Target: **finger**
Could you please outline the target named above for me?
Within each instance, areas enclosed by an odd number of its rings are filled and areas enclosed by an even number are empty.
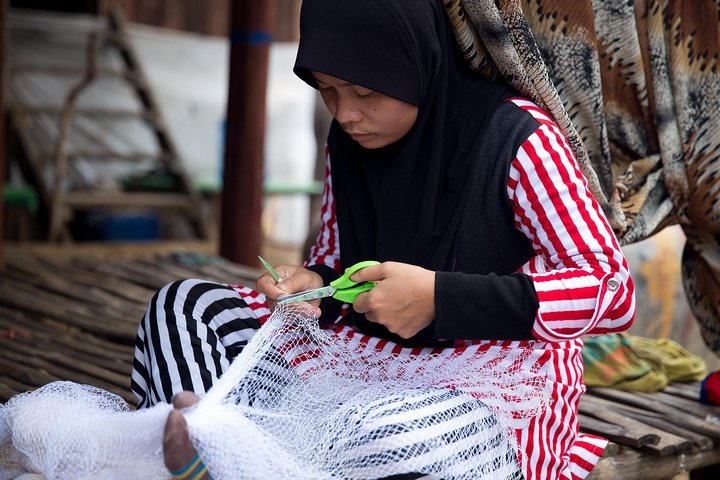
[[[256,285],[258,291],[264,294],[268,302],[275,300],[281,296],[291,293],[283,284],[276,284],[273,278],[268,274],[261,276]]]
[[[353,303],[353,308],[356,312],[361,313],[366,313],[370,311],[369,301],[369,297],[368,292],[364,292],[357,296]]]
[[[281,280],[277,283],[281,283],[292,277],[298,269],[298,267],[293,265],[278,265],[274,268],[281,278]]]
[[[308,283],[308,279],[301,275],[296,275],[283,280],[274,287],[283,292],[282,295],[300,292],[309,289]]]
[[[318,307],[307,302],[303,302],[298,304],[303,309],[300,311],[306,315],[314,317],[319,318],[321,314],[321,309]]]
[[[361,269],[356,272],[351,276],[351,280],[358,282],[373,281],[377,281],[382,280],[385,276],[385,269],[384,264],[380,264],[367,267]]]
[[[275,283],[271,276],[267,273],[265,273],[260,276],[256,282],[256,290],[260,292],[265,293],[270,287],[274,286]]]
[[[318,274],[305,269],[298,269],[292,276],[278,284],[277,287],[288,293],[295,293],[316,288],[322,287],[323,283],[322,278]]]

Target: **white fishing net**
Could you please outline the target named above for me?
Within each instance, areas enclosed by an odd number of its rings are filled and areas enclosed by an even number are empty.
[[[279,307],[215,386],[195,405],[184,412],[191,438],[214,480],[245,478],[342,479],[376,479],[400,473],[417,472],[448,479],[519,479],[514,432],[547,405],[547,395],[538,355],[531,347],[474,346],[452,349],[403,349],[378,339],[318,328],[317,319],[305,317],[296,306]],[[49,479],[169,479],[162,461],[162,435],[171,406],[166,404],[132,412],[119,397],[96,388],[67,382],[55,382],[33,392],[17,395],[0,408],[0,479],[12,479],[31,471]]]

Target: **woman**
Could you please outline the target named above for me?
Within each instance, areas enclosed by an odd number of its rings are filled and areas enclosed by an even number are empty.
[[[331,299],[310,308],[335,335],[353,336],[358,331],[393,351],[426,351],[417,347],[430,347],[451,354],[459,348],[500,354],[528,347],[545,370],[551,403],[515,432],[519,465],[523,478],[585,478],[598,459],[607,441],[578,433],[577,406],[582,391],[581,335],[623,331],[631,325],[635,307],[633,285],[618,243],[592,195],[560,130],[543,111],[503,83],[473,78],[459,57],[443,9],[437,0],[305,0],[302,6],[300,43],[294,73],[318,90],[334,119],[327,140],[327,169],[321,232],[305,266],[277,265],[283,280],[277,284],[268,274],[258,279],[257,292],[194,281],[173,283],[155,296],[139,332],[132,386],[144,406],[171,399],[181,389],[204,393],[261,325],[280,296],[326,285],[354,262],[373,259],[382,263],[355,273],[353,280],[377,282],[374,289],[359,296],[350,309]],[[165,457],[170,470],[178,470],[194,453],[177,410],[168,420]],[[175,398],[179,406],[195,400],[190,393]],[[207,313],[212,308],[212,322],[196,321]],[[160,347],[169,338],[173,352]]]

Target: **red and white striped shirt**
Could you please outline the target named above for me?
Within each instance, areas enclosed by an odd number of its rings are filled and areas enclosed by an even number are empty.
[[[515,225],[531,242],[536,255],[518,269],[532,278],[539,304],[532,330],[534,349],[542,351],[542,360],[547,368],[552,405],[531,420],[529,427],[516,431],[520,447],[524,454],[523,472],[526,479],[583,479],[595,465],[607,441],[598,437],[578,433],[577,407],[580,396],[584,391],[581,336],[623,331],[630,327],[635,313],[634,289],[627,265],[616,238],[597,202],[587,188],[587,183],[564,136],[557,125],[538,107],[528,99],[514,98],[508,100],[533,116],[540,126],[521,146],[512,162],[507,183],[507,195],[513,210]],[[332,178],[328,158],[322,208],[322,227],[306,265],[323,264],[340,271],[339,235],[332,189]],[[511,349],[515,343],[476,340],[466,343],[500,345]]]

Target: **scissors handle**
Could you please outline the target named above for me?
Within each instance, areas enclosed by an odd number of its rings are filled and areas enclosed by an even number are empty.
[[[373,282],[364,282],[359,285],[345,289],[341,290],[337,290],[332,296],[336,299],[342,302],[347,303],[352,303],[356,300],[357,296],[364,292],[368,291],[375,287],[376,284]]]
[[[353,303],[357,296],[374,288],[376,284],[373,282],[366,282],[358,283],[349,278],[358,271],[369,266],[377,265],[381,262],[369,260],[357,263],[346,269],[343,275],[329,284],[338,290],[332,296],[336,299],[346,303]]]

